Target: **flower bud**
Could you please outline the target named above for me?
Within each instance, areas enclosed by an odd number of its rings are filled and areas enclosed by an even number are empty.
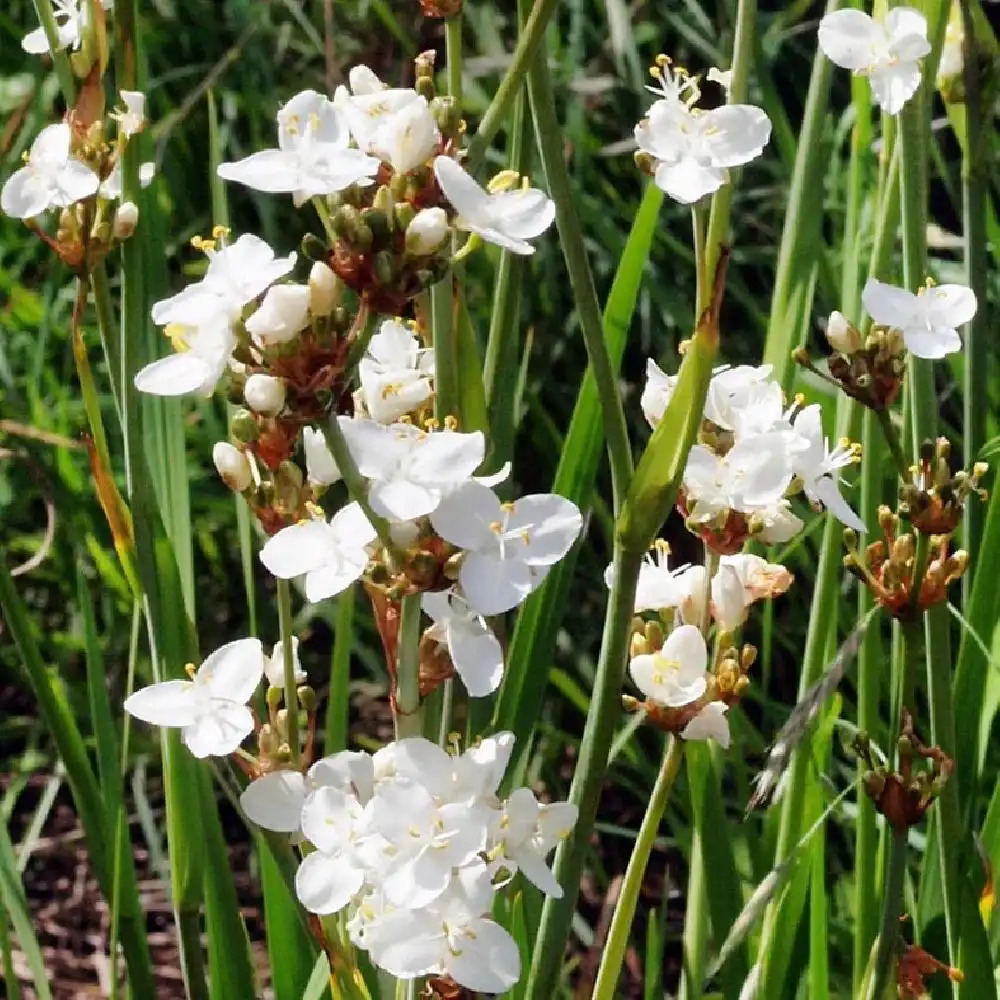
[[[308,281],[309,295],[309,310],[313,317],[328,316],[339,302],[342,294],[342,288],[340,280],[333,270],[325,263],[315,262],[311,268]]]
[[[267,292],[259,307],[245,322],[246,329],[258,343],[265,347],[285,343],[295,338],[305,326],[311,297],[311,289],[297,284],[273,285]]]
[[[405,249],[407,254],[419,257],[432,255],[442,244],[450,233],[446,211],[439,207],[422,209],[412,220],[406,230],[405,237]]]
[[[273,416],[280,412],[284,405],[286,393],[284,382],[280,379],[260,373],[252,375],[248,378],[244,388],[244,399],[248,407],[258,413],[267,416]]]
[[[260,435],[260,430],[252,413],[242,408],[234,412],[230,422],[230,432],[237,441],[248,444],[256,441]]]
[[[219,442],[214,445],[212,456],[215,466],[220,476],[229,488],[235,492],[241,493],[251,485],[252,479],[252,474],[249,462],[244,453],[228,442]]]
[[[863,342],[859,331],[839,311],[835,311],[830,314],[826,330],[826,336],[831,348],[843,354],[852,354],[862,350]]]
[[[133,234],[137,225],[139,213],[136,205],[132,202],[123,202],[115,211],[112,224],[112,234],[116,240],[125,240]]]

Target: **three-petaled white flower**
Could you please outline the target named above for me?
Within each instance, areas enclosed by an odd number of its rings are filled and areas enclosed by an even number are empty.
[[[220,249],[206,248],[209,264],[204,278],[152,307],[152,318],[156,324],[165,326],[179,353],[151,362],[135,376],[136,389],[155,395],[210,394],[229,363],[236,341],[232,327],[240,318],[242,309],[275,281],[289,273],[295,264],[296,254],[278,259],[265,241],[252,234],[244,234],[234,243]]]
[[[913,8],[900,5],[889,10],[884,20],[877,20],[860,10],[844,8],[825,15],[820,22],[818,36],[820,48],[833,63],[854,73],[868,77],[875,100],[881,109],[891,115],[897,114],[918,88],[921,78],[918,60],[930,52],[926,17]]]
[[[864,307],[876,324],[901,330],[906,348],[917,357],[928,359],[938,359],[961,349],[961,339],[956,328],[972,320],[977,310],[977,299],[972,289],[958,284],[931,285],[916,294],[870,278],[863,291],[862,299]]]
[[[728,169],[746,164],[760,155],[770,138],[771,124],[766,112],[753,105],[729,104],[710,110],[699,109],[692,106],[698,95],[697,88],[690,80],[663,67],[661,78],[662,97],[651,106],[646,117],[635,127],[634,134],[639,147],[655,159],[654,180],[658,187],[673,199],[684,204],[691,204],[716,191],[728,181]]]
[[[368,565],[368,546],[375,540],[376,532],[357,503],[351,503],[340,509],[327,523],[322,517],[300,522],[282,529],[269,539],[260,551],[260,559],[268,570],[277,578],[288,579],[304,576],[304,587],[307,600],[314,603],[338,594],[360,578]]]
[[[173,680],[160,682],[134,692],[124,703],[124,709],[135,718],[162,727],[180,728],[182,741],[196,757],[225,756],[236,750],[254,727],[253,714],[246,705],[264,674],[264,653],[259,639],[247,638],[226,644],[209,656],[196,671],[189,669],[190,680]]]
[[[0,196],[0,209],[10,217],[22,219],[34,218],[51,208],[66,207],[97,192],[101,181],[96,172],[71,154],[72,133],[67,122],[45,126],[34,141],[25,164],[4,183]]]
[[[428,401],[433,393],[434,351],[422,348],[411,330],[396,320],[390,319],[384,321],[369,343],[365,357],[359,363],[358,370],[364,408],[372,419],[381,424],[390,424]]]
[[[52,0],[52,12],[57,26],[57,51],[69,47],[76,49],[80,47],[89,19],[90,0]],[[31,54],[44,54],[49,52],[49,44],[44,28],[39,26],[22,39],[22,49]],[[114,0],[101,0],[101,5],[105,11],[112,9]]]
[[[457,213],[453,223],[457,229],[476,234],[483,239],[511,252],[523,255],[534,254],[534,248],[528,241],[541,235],[552,223],[555,217],[555,205],[541,189],[521,188],[491,192],[483,189],[454,160],[440,155],[434,162],[435,175],[442,191]]]
[[[645,696],[655,703],[667,707],[682,707],[695,701],[703,695],[707,688],[707,672],[708,655],[704,637],[695,625],[681,625],[670,634],[659,651],[634,657],[629,663],[629,670],[636,685]]]
[[[431,517],[432,526],[441,537],[465,550],[459,574],[462,591],[470,607],[483,616],[500,614],[518,605],[539,585],[552,565],[564,557],[579,535],[582,525],[582,517],[576,505],[561,496],[550,494],[527,495],[510,504],[503,504],[492,490],[479,482],[469,481],[443,500]]]
[[[469,695],[473,697],[487,696],[498,688],[503,674],[503,652],[500,644],[481,616],[474,611],[459,594],[453,591],[429,592],[422,596],[422,608],[435,622],[426,632],[429,637],[447,648],[449,656]]]
[[[312,90],[305,90],[293,97],[278,113],[278,148],[260,151],[236,162],[220,164],[217,171],[220,177],[266,193],[291,193],[296,208],[314,196],[333,194],[355,184],[368,185],[378,170],[378,160],[349,145],[349,127],[332,101]]]
[[[691,741],[701,741],[713,739],[724,749],[728,749],[731,744],[731,737],[729,723],[727,716],[728,706],[720,701],[712,701],[707,704],[689,721],[680,734],[683,739]]]
[[[394,521],[407,521],[429,514],[436,509],[446,493],[466,482],[482,461],[485,453],[485,441],[482,432],[463,433],[449,430],[429,432],[410,424],[383,425],[367,419],[355,419],[341,416],[338,421],[352,456],[361,474],[370,480],[369,502],[375,513]]]

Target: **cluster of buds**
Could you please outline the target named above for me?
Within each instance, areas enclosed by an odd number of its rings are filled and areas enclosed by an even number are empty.
[[[900,531],[900,517],[884,505],[879,510],[878,521],[884,537],[868,545],[862,555],[857,548],[857,536],[851,531],[844,532],[848,552],[844,559],[844,566],[870,589],[877,603],[899,620],[914,619],[932,606],[947,601],[947,588],[964,574],[968,564],[968,554],[963,550],[949,551],[949,535],[935,535],[927,537],[926,560],[917,559],[920,549],[914,534]]]
[[[422,13],[427,17],[445,19],[458,15],[462,11],[463,0],[419,0]]]
[[[896,972],[897,990],[900,1000],[925,1000],[930,994],[925,980],[928,976],[941,973],[954,983],[961,983],[965,979],[962,971],[939,961],[918,945],[905,944],[898,958]]]
[[[902,718],[902,731],[897,743],[898,769],[893,771],[875,762],[869,738],[860,733],[854,743],[855,752],[870,769],[864,776],[865,789],[877,809],[897,832],[903,832],[919,823],[951,775],[955,763],[938,746],[927,747],[914,733],[912,715],[904,708]],[[925,769],[914,772],[914,759],[919,757],[929,763]]]
[[[938,438],[936,442],[926,441],[921,448],[919,465],[912,470],[912,481],[901,486],[899,512],[919,533],[926,535],[941,535],[953,533],[959,525],[967,498],[974,493],[985,501],[987,492],[978,485],[988,469],[986,463],[975,463],[969,473],[963,470],[953,473],[950,464],[950,444],[946,438]]]
[[[834,311],[829,318],[826,329],[826,337],[834,352],[828,360],[828,373],[814,365],[807,350],[803,347],[794,352],[793,357],[798,364],[824,380],[831,383],[861,404],[875,411],[887,410],[896,401],[902,388],[906,365],[906,352],[901,332],[897,329],[875,325],[865,336],[839,312]]]

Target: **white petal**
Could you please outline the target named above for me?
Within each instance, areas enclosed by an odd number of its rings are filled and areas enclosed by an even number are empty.
[[[445,961],[447,971],[457,983],[476,992],[500,994],[510,989],[520,978],[520,956],[516,942],[506,930],[488,918],[471,922],[468,936],[459,937],[456,947],[447,951]]]
[[[462,433],[454,431],[430,433],[421,441],[415,472],[420,481],[426,483],[457,483],[469,477],[482,462],[485,452],[485,439],[482,432]]]
[[[124,703],[124,709],[135,718],[153,725],[171,727],[183,727],[191,724],[195,721],[204,702],[192,682],[178,679],[157,683],[134,692]]]
[[[723,702],[713,701],[703,707],[699,714],[689,721],[681,733],[682,738],[686,740],[701,740],[714,739],[724,749],[728,749],[731,743],[731,737],[728,719],[726,715],[727,707]]]
[[[853,510],[841,495],[837,482],[832,476],[825,476],[818,479],[811,484],[811,491],[818,500],[839,520],[845,525],[857,531],[862,532],[866,530],[864,522]]]
[[[301,812],[301,825],[304,836],[320,851],[328,855],[338,855],[350,846],[354,832],[355,816],[359,809],[359,804],[348,788],[331,785],[324,785],[314,790],[305,798]]]
[[[292,833],[299,830],[303,805],[306,793],[305,779],[301,773],[294,771],[277,771],[265,775],[252,781],[241,794],[240,803],[242,810],[251,821],[263,828],[274,831]]]
[[[886,45],[885,32],[870,16],[858,10],[847,8],[826,15],[821,19],[818,31],[819,46],[827,57],[838,66],[855,71],[869,68],[879,50]]]
[[[477,225],[489,225],[488,201],[490,196],[451,158],[439,155],[434,162],[434,172],[442,192],[462,219]]]
[[[656,168],[654,179],[658,187],[673,199],[683,204],[691,204],[716,191],[727,181],[726,169],[704,164],[692,157],[685,157],[675,163],[661,162]]]
[[[451,879],[451,866],[447,859],[440,856],[433,847],[423,851],[410,861],[391,869],[383,876],[382,887],[388,900],[392,905],[412,909],[422,909],[437,900],[449,886]]]
[[[862,292],[862,304],[874,323],[884,326],[900,328],[909,324],[918,309],[917,297],[912,292],[882,282],[873,278],[869,278]]]
[[[431,524],[440,536],[458,547],[473,550],[491,545],[495,540],[495,535],[489,526],[503,519],[503,509],[500,501],[490,488],[471,480],[443,499],[431,516]]]
[[[483,697],[495,691],[499,686],[503,673],[503,650],[495,635],[476,620],[466,625],[454,625],[448,629],[448,646],[452,661],[469,695],[473,697]]]
[[[500,614],[520,604],[534,590],[534,583],[528,565],[511,559],[502,560],[493,555],[470,551],[463,560],[460,572],[460,583],[469,605],[478,613],[485,616]]]
[[[353,549],[359,551],[374,541],[377,534],[360,505],[356,501],[346,505],[337,512],[331,520],[330,525],[331,531],[339,546],[344,549]]]
[[[331,546],[329,526],[320,519],[295,524],[282,529],[265,543],[260,553],[260,560],[274,576],[283,579],[292,579],[318,568],[329,558]]]
[[[330,485],[338,481],[341,477],[339,469],[327,445],[322,431],[311,427],[304,427],[303,432],[303,448],[306,462],[307,474],[310,483],[317,486],[323,486]]]
[[[54,203],[63,208],[98,192],[100,185],[100,178],[90,167],[71,157],[58,173],[57,180],[58,192]]]
[[[307,573],[305,577],[304,586],[306,599],[311,603],[317,603],[340,594],[362,576],[367,564],[367,559],[357,560],[342,559],[338,562],[322,566]]]
[[[870,84],[875,101],[887,114],[894,115],[899,113],[904,105],[915,93],[921,81],[921,73],[918,63],[911,61],[902,61],[872,71],[869,75]]]
[[[943,358],[948,354],[957,352],[962,349],[962,341],[956,330],[944,328],[930,329],[916,327],[904,329],[903,334],[904,343],[908,350],[916,357],[933,360]]]
[[[226,756],[235,751],[254,728],[253,714],[246,705],[234,702],[224,702],[213,698],[210,712],[203,715],[194,723],[183,730],[182,739],[194,756],[201,758],[208,756]]]
[[[518,558],[532,566],[550,566],[565,556],[579,535],[582,527],[582,517],[575,503],[555,494],[539,494],[522,497],[513,504],[506,526],[506,531],[512,533],[524,530],[526,535],[524,551],[518,550]]]
[[[529,240],[538,237],[550,227],[555,219],[555,204],[543,191],[531,188],[498,192],[490,197],[488,206],[494,222],[494,228],[501,229],[504,234],[517,240]]]
[[[970,322],[977,313],[977,299],[973,290],[963,285],[945,284],[926,289],[920,297],[929,323],[933,327],[955,328]]]
[[[247,702],[262,679],[264,671],[264,656],[262,644],[255,638],[246,638],[225,644],[209,656],[198,669],[196,683],[205,687],[212,697],[243,703]]]
[[[203,359],[192,352],[185,351],[155,361],[147,365],[136,374],[134,381],[137,391],[159,396],[180,396],[202,391],[207,380],[211,378],[212,372],[211,366]]]
[[[660,654],[667,659],[680,663],[680,672],[686,676],[701,677],[707,668],[708,654],[704,638],[699,629],[692,625],[681,625],[667,637]]]
[[[514,853],[512,859],[517,865],[520,872],[544,894],[553,898],[562,898],[564,891],[552,872],[545,863],[544,859],[527,846]]]
[[[341,857],[331,858],[316,852],[305,857],[297,870],[295,879],[296,893],[303,906],[310,912],[324,915],[335,913],[342,909],[361,888],[364,881],[363,871],[354,867]]]
[[[48,209],[52,204],[52,189],[45,179],[41,178],[32,168],[25,166],[16,171],[4,184],[0,194],[0,210],[12,218],[25,219],[35,217]]]
[[[725,105],[706,113],[704,117],[708,120],[708,144],[711,151],[713,165],[717,167],[735,167],[745,164],[759,156],[770,139],[771,123],[766,113],[760,108],[750,105]]]
[[[394,521],[405,522],[429,514],[437,507],[440,500],[440,491],[403,479],[397,479],[373,484],[369,494],[369,501],[373,510],[376,514]]]

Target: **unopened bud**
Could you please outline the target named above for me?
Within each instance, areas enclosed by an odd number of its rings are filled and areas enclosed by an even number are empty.
[[[407,254],[418,257],[428,256],[436,251],[446,239],[449,233],[449,226],[446,212],[440,207],[422,209],[410,223],[405,232],[405,249]]]
[[[125,240],[133,234],[137,225],[139,214],[137,206],[132,202],[123,202],[116,210],[113,218],[112,233],[116,240]]]
[[[316,710],[317,702],[317,695],[314,689],[308,686],[302,686],[297,689],[297,695],[299,704],[302,709],[308,713],[312,713]]]
[[[219,442],[214,445],[212,456],[215,466],[220,476],[229,488],[235,492],[241,493],[249,487],[253,478],[249,462],[244,453],[228,442]]]
[[[265,374],[255,373],[248,378],[244,388],[244,399],[248,407],[256,412],[266,416],[273,416],[280,412],[284,405],[286,393],[284,382],[280,379]]]
[[[327,264],[320,262],[315,262],[311,268],[308,281],[309,295],[309,312],[314,317],[328,316],[339,302],[342,294],[342,286],[339,278]]]
[[[230,422],[230,432],[237,441],[250,444],[256,441],[260,435],[260,430],[252,413],[245,409],[240,409],[234,412]]]
[[[830,314],[826,329],[826,336],[831,348],[843,354],[852,354],[861,350],[863,346],[863,341],[860,333],[854,325],[839,311],[835,311]]]

